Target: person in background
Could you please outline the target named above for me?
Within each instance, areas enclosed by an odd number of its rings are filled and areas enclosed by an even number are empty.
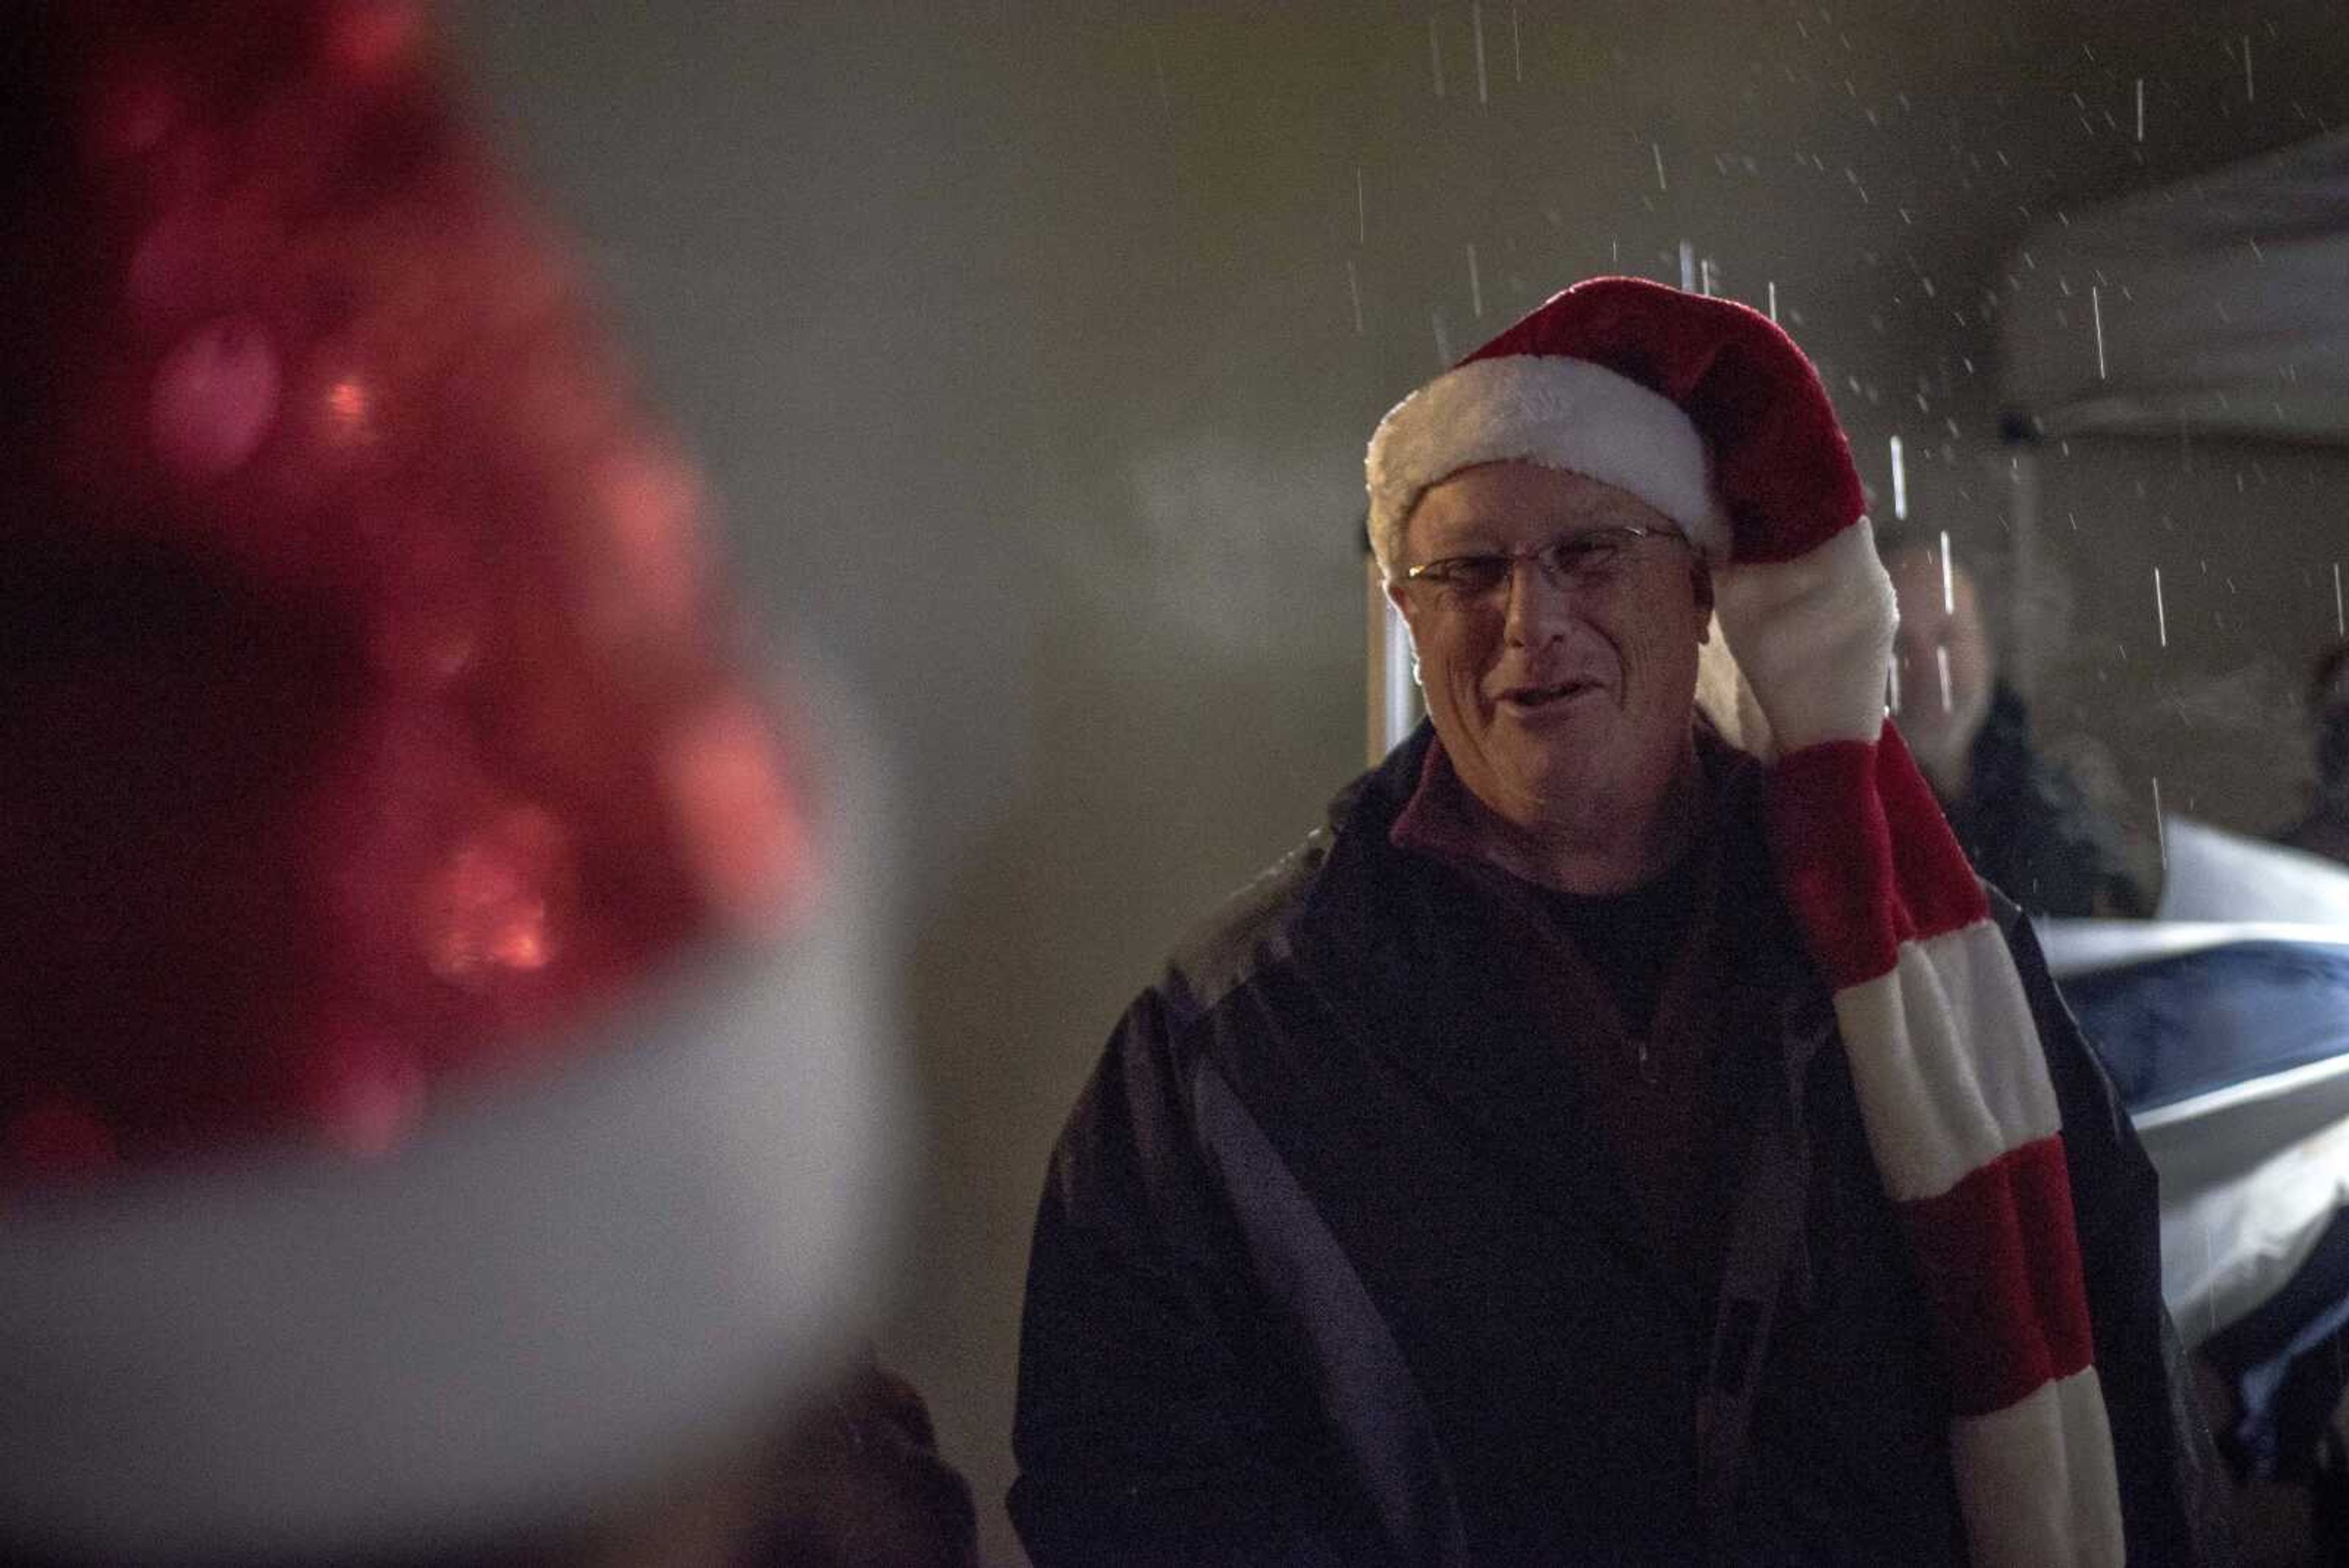
[[[2313,744],[2314,777],[2310,811],[2300,822],[2275,836],[2278,843],[2349,863],[2349,639],[2342,639],[2321,651],[2312,667],[2306,699]]]
[[[2129,864],[2119,831],[2064,771],[2038,753],[2023,697],[2000,676],[1981,586],[1962,561],[1944,561],[1940,545],[1925,535],[1887,531],[1878,547],[1897,594],[1899,618],[1894,646],[1894,700],[1899,725],[1969,859],[1982,877],[2034,916],[2144,918],[2152,912],[2152,901]]]
[[[853,790],[825,801],[811,736],[742,646],[694,471],[632,396],[570,267],[457,110],[421,5],[392,0],[117,0],[0,7],[0,1563],[32,1564],[972,1568],[975,1515],[913,1392],[854,1350],[885,1275],[896,1146]]]
[[[1388,413],[1368,452],[1371,541],[1413,640],[1429,722],[1332,802],[1327,823],[1196,932],[1119,1022],[1051,1156],[1034,1232],[1021,1341],[1010,1513],[1038,1568],[1098,1563],[2209,1564],[2228,1560],[2222,1503],[2161,1298],[2153,1171],[2048,978],[2026,920],[1969,869],[1883,707],[1895,613],[1845,439],[1816,374],[1778,327],[1739,304],[1612,277],[1569,287]]]

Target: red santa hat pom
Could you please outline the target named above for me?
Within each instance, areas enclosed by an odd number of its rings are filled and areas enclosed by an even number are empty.
[[[869,1281],[883,1173],[857,878],[819,869],[854,853],[841,805],[818,814],[805,738],[752,678],[716,582],[706,501],[691,466],[639,413],[569,271],[451,108],[419,5],[398,0],[128,1],[38,9],[7,118],[13,221],[0,243],[18,399],[0,411],[0,1314],[27,1383],[0,1407],[0,1535],[6,1544],[105,1559],[366,1550],[570,1507],[776,1390],[824,1352]]]
[[[1785,333],[1749,307],[1632,279],[1602,277],[1563,291],[1392,410],[1373,437],[1368,458],[1371,541],[1392,574],[1411,509],[1427,487],[1473,464],[1514,459],[1568,469],[1617,485],[1678,523],[1712,562],[1723,637],[1775,741],[1766,795],[1773,864],[1806,945],[1829,983],[1876,1164],[1908,1231],[1953,1388],[1952,1454],[1972,1560],[2015,1568],[2120,1562],[2122,1544],[2111,1437],[2093,1358],[2057,1106],[2032,1012],[1982,891],[1883,709],[1896,601],[1874,551],[1847,444],[1817,374]]]

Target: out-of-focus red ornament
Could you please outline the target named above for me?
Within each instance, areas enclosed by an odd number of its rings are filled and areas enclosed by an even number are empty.
[[[257,448],[277,410],[280,390],[277,358],[265,330],[255,321],[233,319],[201,327],[166,354],[157,372],[152,407],[152,431],[158,452],[169,467],[184,477],[201,479],[222,475],[241,465]]]
[[[40,393],[28,416],[0,428],[0,722],[1,950],[0,1189],[290,1134],[369,1154],[391,1149],[456,1085],[527,1057],[708,936],[770,930],[812,886],[806,805],[775,714],[740,674],[732,618],[713,597],[707,504],[696,475],[632,401],[572,273],[450,109],[420,6],[402,0],[126,0],[57,10],[65,118],[24,222],[0,244],[30,360],[10,375]]]
[[[324,52],[330,65],[361,78],[386,75],[408,62],[423,42],[425,29],[420,6],[412,0],[349,0],[335,8],[326,26]]]
[[[90,97],[83,126],[85,145],[93,161],[106,161],[150,151],[170,129],[180,108],[180,99],[160,80],[140,70],[134,62],[121,60],[103,85]]]
[[[53,1097],[21,1106],[6,1128],[5,1157],[16,1168],[65,1175],[96,1174],[110,1167],[115,1159],[114,1139],[109,1130],[88,1108],[60,1097]]]
[[[329,1024],[302,1042],[301,1054],[290,1068],[299,1086],[299,1108],[311,1133],[334,1147],[358,1157],[378,1157],[393,1151],[423,1115],[427,1096],[426,1065],[406,1042],[381,1027],[348,1022],[339,1027]]]
[[[766,716],[740,697],[729,697],[685,717],[667,740],[663,762],[665,784],[682,835],[688,865],[702,898],[739,925],[753,929],[792,914],[793,894],[806,891],[798,872],[810,853],[806,826],[779,766],[777,742]]]

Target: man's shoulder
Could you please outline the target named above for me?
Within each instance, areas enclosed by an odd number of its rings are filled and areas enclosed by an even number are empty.
[[[1295,962],[1294,929],[1321,877],[1339,835],[1327,825],[1319,827],[1226,898],[1176,942],[1159,988],[1176,1022],[1202,1017],[1273,969]]]
[[[1424,729],[1382,763],[1349,782],[1330,802],[1320,824],[1189,929],[1174,945],[1162,975],[1137,998],[1127,1025],[1182,1058],[1206,1033],[1201,1030],[1252,992],[1261,1000],[1313,964],[1343,961],[1352,937],[1359,934],[1364,903],[1359,888],[1341,894],[1336,885],[1351,887],[1379,861],[1392,818],[1420,767],[1431,738]],[[1222,1035],[1231,1044],[1251,1033],[1245,1029],[1225,1029]]]

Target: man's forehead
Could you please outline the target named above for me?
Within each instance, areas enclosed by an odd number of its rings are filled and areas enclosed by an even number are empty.
[[[1620,524],[1668,528],[1675,525],[1653,506],[1623,489],[1574,472],[1521,462],[1481,464],[1457,472],[1428,489],[1412,515],[1412,524],[1426,536],[1454,537],[1509,535]]]

